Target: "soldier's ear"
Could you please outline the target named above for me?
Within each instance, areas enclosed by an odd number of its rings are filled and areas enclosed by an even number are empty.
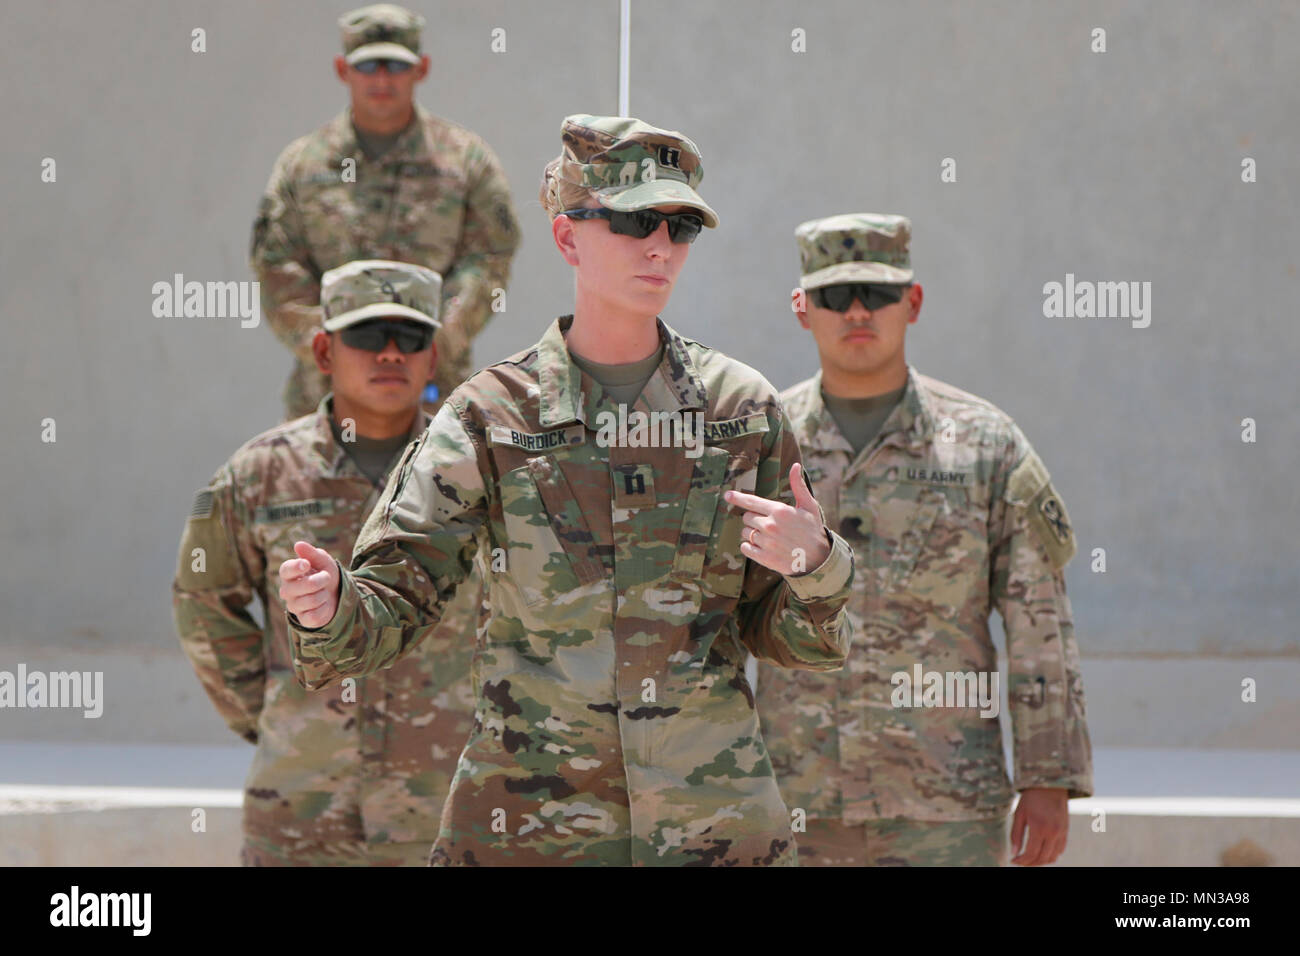
[[[907,298],[910,306],[908,322],[913,323],[917,322],[921,308],[924,296],[922,286],[918,283],[913,283],[907,291]]]
[[[348,83],[348,65],[343,55],[337,55],[334,59],[334,63],[336,74],[341,82]]]
[[[430,66],[430,59],[428,55],[422,55],[420,61],[415,68],[415,82],[420,82],[427,76]]]
[[[317,330],[312,341],[312,352],[318,369],[322,374],[331,375],[332,363],[332,350],[333,334],[322,330]]]
[[[552,221],[552,230],[554,241],[562,256],[568,264],[576,267],[579,263],[578,252],[576,247],[575,236],[576,231],[574,221],[567,216],[557,215]]]

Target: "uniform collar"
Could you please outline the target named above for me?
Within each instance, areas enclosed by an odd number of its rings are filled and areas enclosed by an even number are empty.
[[[339,163],[346,158],[379,164],[384,163],[395,157],[407,160],[426,156],[430,152],[425,143],[425,134],[430,116],[417,102],[414,106],[414,120],[405,128],[389,150],[376,160],[368,160],[360,146],[352,120],[351,106],[347,106],[330,124],[330,140]]]
[[[582,372],[571,358],[564,335],[574,321],[571,314],[558,318],[548,329],[538,344],[539,422],[544,427],[555,427],[577,421],[587,422],[590,397],[581,395]],[[663,358],[645,387],[641,397],[653,411],[674,411],[690,408],[705,409],[708,401],[707,391],[686,347],[686,340],[660,320],[656,319],[659,338],[664,347]]]
[[[915,447],[925,445],[933,436],[933,415],[928,395],[920,383],[918,373],[909,364],[907,381],[903,397],[882,426],[878,438],[898,433],[898,443]],[[821,389],[823,373],[819,370],[812,380],[808,406],[806,434],[809,448],[824,451],[843,450],[853,458],[852,447],[840,431],[824,402]]]
[[[896,431],[904,433],[904,438],[907,443],[915,447],[928,443],[932,437],[934,428],[933,414],[928,392],[922,387],[916,369],[909,365],[907,383],[903,398],[881,430],[886,433]]]
[[[322,473],[330,477],[365,477],[345,449],[335,441],[332,426],[333,395],[330,391],[321,400],[314,414],[310,444],[311,453],[317,458],[317,463]],[[407,438],[408,443],[417,438],[427,427],[432,418],[421,408],[414,420]]]

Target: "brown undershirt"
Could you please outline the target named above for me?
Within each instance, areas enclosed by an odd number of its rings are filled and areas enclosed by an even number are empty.
[[[600,384],[613,403],[631,405],[635,402],[661,362],[664,350],[661,342],[657,351],[644,359],[632,363],[612,364],[598,363],[570,351],[570,355],[576,365]]]
[[[410,127],[415,121],[414,117],[406,126],[399,130],[388,134],[377,134],[361,130],[353,123],[353,128],[357,141],[368,160],[375,160],[383,156]]]
[[[341,427],[331,418],[331,427],[335,440],[345,451],[361,471],[376,486],[388,473],[395,463],[395,459],[406,447],[410,435],[406,434],[384,439],[374,439],[356,435],[353,441],[348,442],[343,440]]]
[[[852,448],[856,456],[874,439],[906,391],[906,385],[892,392],[864,398],[845,398],[829,395],[822,391],[823,402],[835,423]]]

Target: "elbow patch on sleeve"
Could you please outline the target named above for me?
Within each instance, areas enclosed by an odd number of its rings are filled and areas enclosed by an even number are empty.
[[[226,531],[220,498],[214,495],[210,487],[197,492],[182,538],[178,558],[176,582],[182,589],[190,591],[204,591],[220,589],[232,586],[239,581],[238,560]]]
[[[1064,567],[1075,554],[1077,547],[1068,513],[1063,502],[1051,484],[1049,474],[1038,455],[1030,450],[1012,472],[1008,479],[1006,499],[1012,506],[1025,508],[1029,527],[1046,551],[1054,568],[1058,570]]]

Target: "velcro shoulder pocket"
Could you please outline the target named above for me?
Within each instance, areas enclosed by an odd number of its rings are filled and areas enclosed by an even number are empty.
[[[1028,504],[1050,481],[1050,476],[1045,466],[1037,454],[1031,448],[1011,472],[1008,478],[1005,494],[1005,498],[1008,503],[1018,505]]]
[[[230,519],[223,487],[214,485],[196,492],[180,543],[176,576],[177,585],[187,591],[203,591],[227,588],[239,582],[240,565],[227,524]]]

